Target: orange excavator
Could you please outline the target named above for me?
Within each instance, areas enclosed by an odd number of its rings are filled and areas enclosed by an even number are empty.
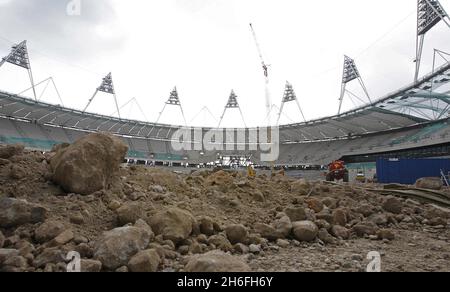
[[[326,175],[326,180],[330,182],[332,182],[342,180],[345,182],[349,182],[349,172],[346,168],[345,166],[345,162],[337,160],[338,161],[334,161],[328,165],[328,172]]]

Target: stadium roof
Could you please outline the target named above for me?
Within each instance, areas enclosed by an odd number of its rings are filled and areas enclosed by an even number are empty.
[[[340,115],[297,124],[293,124],[280,127],[281,143],[337,139],[403,128],[431,121],[447,118],[450,106],[450,96],[441,90],[450,82],[450,64],[446,64],[415,83],[388,95],[370,105],[358,108]],[[86,131],[106,131],[125,136],[133,136],[161,140],[170,139],[170,135],[182,126],[177,126],[158,124],[88,113],[42,102],[38,102],[18,95],[0,91],[0,116],[60,127],[74,128]]]

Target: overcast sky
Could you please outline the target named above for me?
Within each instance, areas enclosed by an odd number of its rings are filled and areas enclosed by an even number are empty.
[[[0,56],[7,56],[12,42],[27,40],[36,83],[50,76],[54,77],[66,106],[82,109],[106,74],[112,71],[118,99],[121,106],[135,96],[149,121],[155,121],[173,87],[177,86],[188,124],[200,126],[216,126],[230,93],[234,88],[248,126],[264,125],[266,119],[264,77],[254,41],[248,23],[253,23],[267,63],[271,65],[270,91],[273,105],[280,105],[286,79],[292,83],[308,120],[337,113],[344,53],[354,58],[372,98],[376,99],[411,82],[414,74],[416,10],[417,0],[324,0],[320,1],[288,0],[81,0],[81,16],[68,16],[65,9],[70,0],[0,0]],[[440,22],[427,36],[424,54],[423,74],[431,70],[432,50],[436,48],[450,52],[450,29]],[[28,87],[27,72],[11,65],[5,65],[0,70],[0,89],[16,93]],[[89,110],[108,115],[115,112],[112,96],[99,94]],[[183,119],[178,108],[169,106],[160,121],[164,123],[183,124]],[[300,122],[301,117],[295,103],[287,104],[281,123]],[[224,119],[223,126],[243,126],[238,110],[230,110]],[[136,106],[129,106],[122,109],[122,115],[128,118],[145,119]],[[49,87],[42,100],[53,103],[59,103],[54,92]],[[356,94],[363,96],[357,81],[348,87]],[[347,110],[355,106],[347,98],[343,106]],[[450,0],[440,0],[444,7],[450,11]],[[200,112],[206,105],[215,117],[204,111]]]

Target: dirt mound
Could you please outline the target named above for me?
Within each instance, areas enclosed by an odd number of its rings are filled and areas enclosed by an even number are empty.
[[[66,271],[66,255],[74,251],[81,254],[82,271],[242,271],[359,271],[367,265],[365,252],[376,250],[384,254],[383,265],[387,271],[416,271],[427,270],[450,271],[449,219],[450,211],[424,201],[381,195],[386,191],[376,185],[370,187],[381,191],[370,191],[358,185],[337,185],[319,181],[298,180],[280,175],[272,177],[260,175],[255,178],[247,178],[245,172],[200,170],[192,173],[174,173],[169,170],[136,166],[119,168],[120,159],[126,150],[111,137],[95,135],[71,145],[65,145],[55,148],[56,153],[42,153],[24,150],[20,147],[2,148],[0,162],[0,271]],[[100,184],[91,182],[92,177],[97,177]],[[52,180],[52,176],[60,177],[65,181]],[[55,181],[71,186],[62,188]],[[84,180],[87,188],[79,183]]]
[[[95,133],[87,136],[67,147],[60,147],[50,161],[53,172],[52,180],[59,185],[66,191],[78,194],[88,195],[100,190],[108,188],[124,159],[127,152],[128,148],[122,141],[112,135]]]

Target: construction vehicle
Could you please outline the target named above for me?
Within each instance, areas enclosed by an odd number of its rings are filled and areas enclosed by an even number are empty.
[[[342,180],[345,182],[349,182],[349,171],[346,169],[344,161],[342,161],[336,160],[338,161],[334,161],[328,165],[328,172],[326,175],[326,180],[330,182],[332,182]]]
[[[362,183],[366,183],[367,181],[365,173],[362,171],[358,171],[355,179],[356,181],[357,182]]]
[[[250,178],[255,178],[256,176],[256,172],[254,168],[252,167],[254,166],[248,165],[247,168],[247,176]]]

